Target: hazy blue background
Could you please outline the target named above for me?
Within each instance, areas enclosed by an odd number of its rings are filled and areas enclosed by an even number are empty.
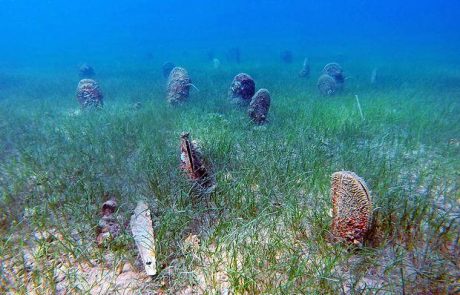
[[[435,56],[445,57],[458,55],[460,39],[460,1],[426,1],[366,1],[362,0],[308,1],[302,0],[284,1],[279,0],[233,1],[182,1],[176,0],[86,1],[0,0],[0,25],[2,37],[0,43],[1,63],[14,63],[23,64],[31,61],[44,60],[48,57],[74,62],[107,57],[138,57],[149,56],[153,58],[166,59],[170,56],[188,54],[194,56],[204,55],[209,49],[221,55],[230,47],[240,47],[245,58],[270,56],[284,49],[291,49],[296,52],[341,53],[363,55],[382,54],[390,56],[412,56],[413,51]]]

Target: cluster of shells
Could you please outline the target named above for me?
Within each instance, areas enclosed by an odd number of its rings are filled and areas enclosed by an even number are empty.
[[[345,78],[342,67],[337,63],[329,63],[323,68],[322,75],[318,78],[317,86],[320,92],[324,96],[331,96],[335,94],[343,88],[345,80]]]
[[[368,188],[364,180],[351,171],[341,171],[333,174],[331,178],[331,198],[333,209],[331,232],[335,240],[357,245],[361,245],[366,237],[372,221],[372,203]],[[231,103],[241,106],[248,107],[248,115],[255,124],[263,124],[267,121],[267,117],[271,102],[270,93],[265,89],[256,90],[254,79],[246,73],[239,73],[234,78],[229,88],[228,97]],[[185,172],[187,178],[197,186],[201,192],[208,192],[213,190],[216,184],[210,168],[204,159],[203,155],[197,142],[191,140],[189,133],[183,133],[180,137],[180,169]],[[166,63],[163,67],[163,75],[168,77],[167,82],[167,99],[170,104],[180,104],[187,101],[192,83],[187,71],[181,67],[176,67],[171,63]],[[101,212],[102,216],[97,230],[97,241],[100,246],[105,240],[118,236],[121,227],[113,216],[117,206],[115,199],[111,198],[103,204]],[[317,85],[321,94],[328,96],[332,95],[343,88],[345,78],[342,67],[336,63],[329,63],[324,68]],[[103,107],[103,96],[98,84],[92,79],[84,78],[79,83],[77,89],[77,99],[82,109],[90,106]],[[94,71],[89,65],[84,65],[80,70],[80,77],[94,76]],[[309,63],[306,58],[302,71],[298,75],[302,77],[308,77],[310,70]]]
[[[269,91],[265,89],[261,89],[255,92],[255,83],[253,79],[250,75],[244,73],[240,73],[235,76],[232,82],[229,90],[228,97],[231,103],[236,104],[240,106],[248,106],[248,114],[252,121],[257,124],[264,124],[267,120],[268,112],[270,107],[271,99]]]

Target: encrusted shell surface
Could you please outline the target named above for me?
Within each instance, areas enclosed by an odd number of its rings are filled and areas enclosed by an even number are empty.
[[[325,74],[324,74],[319,77],[317,84],[317,86],[322,96],[331,96],[335,94],[337,92],[338,88],[337,84],[334,78],[329,75]]]
[[[266,122],[271,100],[269,91],[265,89],[260,89],[252,98],[248,109],[248,113],[252,121],[258,124],[262,124]]]
[[[238,73],[234,78],[232,82],[230,87],[228,96],[231,102],[242,105],[246,105],[249,103],[255,92],[255,83],[252,77],[245,73]]]
[[[333,218],[331,228],[332,234],[339,240],[359,245],[361,244],[370,226],[372,217],[372,203],[368,188],[364,180],[352,172],[346,171],[341,171],[332,174],[331,181],[331,196],[333,208]]]
[[[337,63],[330,63],[326,65],[323,70],[323,74],[326,74],[332,77],[336,82],[340,87],[344,82],[345,80],[344,72],[343,74],[343,68]]]
[[[82,79],[79,83],[77,87],[77,100],[82,108],[93,107],[103,107],[103,95],[97,82],[91,79]]]
[[[181,67],[176,67],[172,69],[169,75],[167,85],[167,99],[169,103],[174,104],[178,104],[184,102],[188,99],[190,90],[192,83],[187,71]]]

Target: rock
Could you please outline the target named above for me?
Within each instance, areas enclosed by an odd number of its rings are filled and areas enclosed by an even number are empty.
[[[361,245],[370,227],[372,219],[372,204],[370,195],[366,183],[358,176],[355,173],[347,171],[341,171],[333,174],[331,178],[331,196],[333,208],[333,217],[331,227],[331,231],[335,238],[340,241],[344,241],[351,244]]]
[[[94,107],[98,108],[103,106],[103,95],[101,90],[97,82],[91,79],[82,79],[79,83],[77,88],[77,92],[76,96],[81,108],[85,109],[89,107]]]
[[[249,116],[253,122],[259,125],[264,124],[266,121],[271,102],[270,93],[265,89],[260,89],[252,98],[249,107],[248,112]]]
[[[184,68],[179,67],[175,67],[169,75],[167,85],[167,100],[170,104],[175,105],[185,102],[189,97],[190,87],[192,86],[192,82],[187,72]]]
[[[236,104],[245,106],[249,103],[255,92],[255,83],[253,79],[250,75],[244,73],[240,73],[235,76],[230,87],[228,96],[231,102]]]
[[[130,225],[133,236],[144,266],[145,272],[149,275],[156,275],[156,262],[155,239],[154,235],[152,222],[149,209],[147,205],[143,201],[139,201],[137,205],[131,218]]]
[[[337,84],[333,77],[332,78],[330,75],[324,74],[319,77],[317,84],[317,86],[322,96],[331,96],[335,94],[337,92],[338,88]]]

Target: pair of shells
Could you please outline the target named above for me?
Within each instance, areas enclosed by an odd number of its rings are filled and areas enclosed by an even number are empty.
[[[77,87],[76,95],[78,103],[79,103],[81,108],[84,109],[90,107],[103,107],[103,95],[101,90],[97,82],[91,79],[82,79],[79,83]]]
[[[244,73],[240,73],[234,77],[230,87],[228,96],[231,102],[241,106],[246,106],[249,102],[248,114],[252,121],[258,124],[262,124],[266,122],[266,120],[270,106],[271,101],[270,94],[267,89],[261,89],[255,92],[255,83],[253,79],[250,75]]]
[[[351,244],[358,245],[362,244],[370,228],[372,219],[372,203],[368,188],[364,180],[351,171],[341,171],[332,174],[331,181],[331,196],[333,208],[333,217],[331,227],[331,231],[335,239],[339,241],[343,241]]]
[[[342,67],[336,63],[330,63],[325,66],[323,70],[323,74],[319,77],[318,81],[317,86],[321,94],[325,96],[332,96],[338,91],[342,89],[344,84],[345,78]]]
[[[187,71],[181,67],[174,67],[170,72],[168,77],[167,86],[167,101],[171,104],[176,105],[184,102],[189,99],[190,89],[191,85],[192,87],[192,82]],[[164,69],[165,74],[169,69]]]

